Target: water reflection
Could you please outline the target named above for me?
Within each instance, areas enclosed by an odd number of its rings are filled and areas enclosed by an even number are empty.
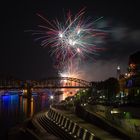
[[[11,94],[9,91],[8,93],[3,96],[1,94],[0,99],[0,131],[3,132],[9,128],[17,124],[30,117],[35,113],[42,110],[43,109],[45,109],[49,107],[49,100],[48,95],[47,93],[39,94],[34,93],[31,98],[25,98],[17,92]]]

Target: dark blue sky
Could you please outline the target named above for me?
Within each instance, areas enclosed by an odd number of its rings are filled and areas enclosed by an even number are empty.
[[[125,72],[127,68],[127,63],[129,55],[135,51],[139,50],[140,44],[140,27],[139,29],[140,21],[140,12],[137,1],[128,2],[124,3],[125,2],[113,1],[112,3],[96,0],[98,1],[88,0],[34,0],[14,1],[15,0],[8,2],[8,1],[1,4],[1,32],[2,38],[0,49],[0,74],[5,74],[12,75],[19,78],[24,79],[37,79],[50,76],[53,76],[57,74],[57,72],[53,67],[53,58],[49,54],[49,48],[41,48],[39,44],[33,41],[33,37],[28,33],[23,32],[29,29],[35,29],[40,22],[40,20],[35,13],[39,13],[46,17],[50,20],[56,18],[61,18],[65,11],[70,9],[75,15],[81,8],[86,7],[86,13],[91,17],[97,17],[104,16],[104,22],[109,28],[112,32],[104,46],[106,50],[100,53],[99,57],[97,58],[96,62],[90,63],[86,62],[84,66],[81,66],[82,69],[89,73],[86,80],[103,80],[111,76],[115,76],[116,69],[117,65],[121,66],[123,72]]]

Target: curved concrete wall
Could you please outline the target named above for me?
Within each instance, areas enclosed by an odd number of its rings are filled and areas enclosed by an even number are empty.
[[[67,117],[60,113],[59,113],[52,109],[51,108],[48,112],[48,115],[49,119],[59,126],[59,127],[69,134],[73,136],[75,138],[83,140],[97,140],[100,139],[96,137],[93,133],[86,129],[81,127],[75,122],[72,120],[71,120]]]

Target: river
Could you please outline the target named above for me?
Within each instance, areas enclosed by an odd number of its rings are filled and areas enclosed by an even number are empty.
[[[9,129],[23,122],[27,119],[33,116],[33,114],[34,114],[42,110],[49,108],[49,99],[50,93],[48,92],[43,92],[39,94],[37,93],[32,93],[31,99],[25,98],[21,95],[23,94],[16,91],[8,91],[4,93],[6,94],[4,95],[1,94],[0,99],[0,139],[8,133]]]

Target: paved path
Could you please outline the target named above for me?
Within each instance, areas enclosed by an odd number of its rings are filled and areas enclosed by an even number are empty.
[[[82,119],[78,117],[74,114],[71,113],[67,111],[63,111],[58,109],[54,109],[54,108],[52,109],[62,114],[72,120],[78,124],[82,127],[83,127],[91,132],[96,136],[100,138],[102,140],[121,140],[123,139],[119,138],[119,135],[118,137],[113,135],[105,130],[102,129],[92,124],[86,122]],[[46,114],[47,116],[47,111]]]

